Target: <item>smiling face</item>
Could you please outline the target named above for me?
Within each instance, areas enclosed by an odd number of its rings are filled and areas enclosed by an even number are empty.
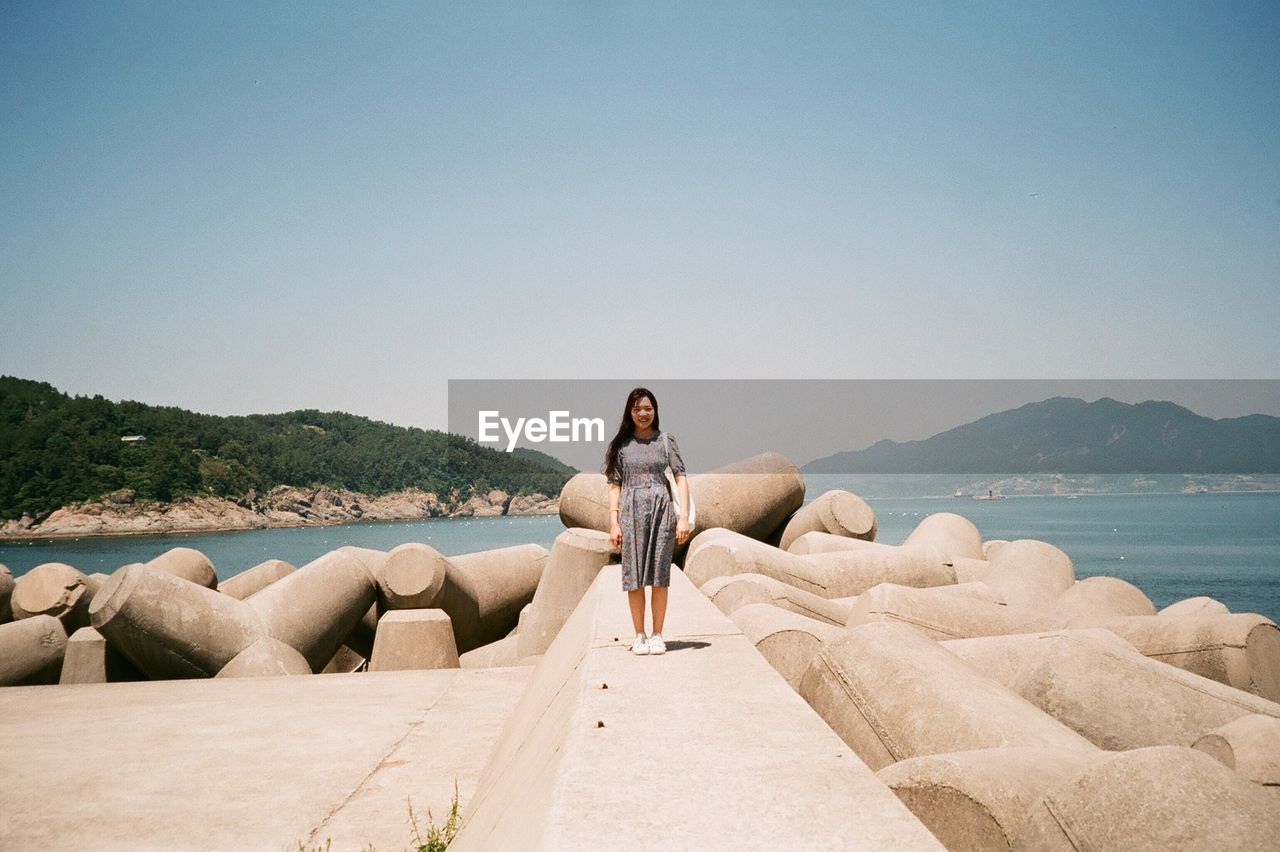
[[[649,396],[640,396],[633,402],[630,413],[637,432],[644,434],[650,429],[654,419],[654,408]]]

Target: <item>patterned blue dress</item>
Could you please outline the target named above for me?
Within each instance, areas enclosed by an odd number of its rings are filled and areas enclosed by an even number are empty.
[[[675,476],[685,474],[685,468],[674,437],[666,434],[671,451],[669,458],[660,431],[648,440],[632,436],[619,447],[616,463],[617,470],[609,481],[621,486],[619,522],[622,532],[621,556],[623,591],[630,591],[646,586],[669,586],[671,565],[674,552],[677,516],[663,471],[669,463]]]

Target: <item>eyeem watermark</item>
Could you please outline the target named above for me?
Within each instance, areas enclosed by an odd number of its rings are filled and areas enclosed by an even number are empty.
[[[602,418],[572,418],[568,410],[555,410],[548,412],[548,419],[518,417],[514,424],[496,410],[480,410],[478,414],[478,443],[498,443],[502,437],[496,432],[500,427],[507,440],[506,452],[512,452],[521,437],[532,443],[550,442],[557,443],[604,441],[604,422]]]

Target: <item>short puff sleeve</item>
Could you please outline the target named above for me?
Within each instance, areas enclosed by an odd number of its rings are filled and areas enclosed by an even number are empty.
[[[613,473],[606,473],[607,481],[611,484],[621,486],[622,480],[623,448],[619,447],[618,451],[615,457],[615,463]]]
[[[668,458],[671,469],[674,476],[686,475],[686,471],[684,463],[681,457],[675,437],[669,433],[665,433],[668,444],[669,453]]]

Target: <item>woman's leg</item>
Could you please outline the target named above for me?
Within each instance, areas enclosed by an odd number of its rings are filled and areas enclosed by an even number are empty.
[[[668,587],[654,585],[652,589],[653,628],[655,634],[661,634],[663,630],[668,599]]]
[[[629,604],[635,631],[638,634],[644,633],[645,611],[645,598],[644,587],[627,592]]]

